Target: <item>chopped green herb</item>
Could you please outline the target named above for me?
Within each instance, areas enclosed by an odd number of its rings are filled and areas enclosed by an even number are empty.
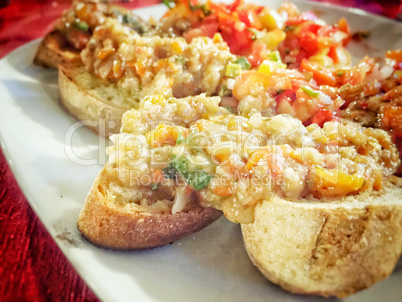
[[[234,112],[233,108],[229,106],[228,106],[223,107],[229,111],[229,112],[234,113]]]
[[[256,30],[253,28],[247,28],[247,30],[249,30],[252,34],[253,32],[253,36],[251,38],[252,40],[256,40],[262,38],[262,37],[264,34],[263,32]]]
[[[227,88],[227,86],[226,85],[222,85],[222,86],[219,92],[219,96],[222,97],[227,96],[231,96],[232,94],[231,90]]]
[[[173,7],[172,5],[171,7],[172,2],[174,5],[175,1],[173,0],[162,0],[163,3],[170,9],[174,8]]]
[[[243,57],[241,57],[234,62],[234,63],[239,64],[243,70],[249,70],[251,67],[251,65],[247,59],[248,58]]]
[[[205,16],[212,14],[212,10],[210,10],[207,4],[202,4],[192,5],[190,0],[188,0],[189,7],[191,11],[201,10]]]
[[[89,30],[89,26],[86,22],[82,21],[76,24],[76,28],[82,31],[87,32]]]
[[[122,15],[121,14],[120,10],[116,9],[115,8],[112,12],[112,15],[115,17]]]
[[[128,24],[132,23],[131,22],[131,18],[132,20],[131,16],[130,16],[126,14],[125,14],[123,15],[122,16],[122,22]]]
[[[208,174],[204,171],[200,171],[192,173],[191,172],[191,177],[188,179],[187,180],[190,185],[196,190],[200,190],[207,186],[211,180],[212,178],[212,176]]]
[[[179,132],[178,137],[176,141],[176,145],[182,144],[184,141],[185,143],[185,139],[181,133],[182,132]]]
[[[157,190],[159,186],[159,184],[157,183],[152,183],[150,186],[152,190]]]
[[[184,157],[178,157],[174,156],[171,163],[172,167],[180,174],[184,176],[185,175],[189,173],[188,171],[187,164],[187,159]]]
[[[166,168],[163,171],[168,178],[175,178],[177,174],[181,175],[187,182],[188,184],[196,190],[200,190],[208,185],[212,178],[212,176],[208,174],[204,171],[189,172],[188,167],[188,160],[184,157],[179,157],[173,156],[170,165]]]
[[[337,77],[341,77],[345,74],[344,73],[343,71],[338,71],[339,72],[335,75],[339,76]]]
[[[174,57],[176,58],[174,59],[176,63],[183,65],[185,65],[187,61],[187,59],[181,56],[176,56],[178,57]]]
[[[307,86],[303,86],[301,87],[304,92],[310,96],[315,98],[319,96],[320,95],[319,92]]]
[[[278,62],[282,63],[281,57],[279,51],[275,50],[277,51],[273,51],[268,54],[270,55],[268,55],[271,61]]]
[[[146,31],[146,29],[144,27],[135,16],[129,14],[125,14],[123,15],[122,16],[122,22],[126,24],[130,25],[130,27],[140,34],[144,34]]]

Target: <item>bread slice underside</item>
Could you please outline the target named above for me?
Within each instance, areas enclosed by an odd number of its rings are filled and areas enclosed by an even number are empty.
[[[80,55],[80,51],[69,44],[64,37],[59,31],[55,30],[46,35],[41,42],[34,59],[34,64],[39,66],[51,68],[57,68],[61,64],[70,63],[75,64],[81,61]]]
[[[111,187],[111,183],[115,181],[111,176],[106,173],[106,165],[101,171],[87,197],[83,208],[80,214],[78,222],[78,227],[83,236],[95,245],[100,247],[121,250],[147,249],[165,245],[173,242],[185,236],[201,230],[220,217],[222,213],[219,211],[209,207],[204,208],[200,206],[193,207],[189,210],[171,214],[171,212],[160,212],[152,206],[146,206],[127,200],[123,203],[117,200],[116,195]]]
[[[344,297],[368,287],[391,274],[402,252],[402,180],[392,176],[383,191],[370,194],[366,193],[356,196],[350,196],[336,202],[293,202],[276,197],[261,203],[255,208],[255,220],[252,224],[242,225],[242,230],[245,246],[252,261],[268,279],[293,293]]]

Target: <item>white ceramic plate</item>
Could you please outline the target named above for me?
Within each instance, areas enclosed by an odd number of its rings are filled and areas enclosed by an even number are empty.
[[[57,72],[33,66],[32,61],[40,41],[34,41],[14,51],[0,62],[0,93],[1,99],[0,122],[0,133],[1,145],[10,166],[20,186],[32,207],[69,260],[99,298],[105,301],[301,301],[321,301],[321,298],[294,296],[269,283],[251,264],[243,247],[239,226],[231,223],[223,218],[196,234],[165,247],[143,252],[116,252],[98,249],[82,239],[76,227],[77,217],[92,183],[105,160],[104,149],[105,141],[83,127],[78,128],[68,140],[69,130],[76,122],[58,103]],[[341,8],[313,3],[298,3],[302,10],[316,10],[326,21],[333,22],[343,16],[347,18],[353,30],[368,30],[373,34],[363,44],[350,46],[355,59],[361,58],[365,54],[380,56],[388,49],[402,48],[402,25],[384,18],[367,14],[359,10]],[[373,287],[344,300],[352,301],[400,301],[402,296],[402,269],[397,269],[388,280],[380,282]],[[166,11],[163,5],[139,10],[140,17],[147,18],[151,16],[159,17]],[[272,7],[278,6],[279,1],[265,1]],[[264,1],[255,1],[261,5]]]

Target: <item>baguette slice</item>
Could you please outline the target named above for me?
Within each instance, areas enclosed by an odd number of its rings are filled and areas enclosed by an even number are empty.
[[[61,64],[69,63],[74,64],[81,62],[80,54],[80,50],[76,49],[68,43],[62,34],[59,31],[55,30],[46,35],[43,39],[37,51],[36,55],[34,59],[34,64],[40,66],[50,68],[57,68]]]
[[[102,80],[87,72],[83,66],[72,64],[64,64],[59,67],[59,78],[58,76],[60,100],[67,110],[77,119],[83,121],[86,126],[95,132],[106,137],[114,133],[119,133],[121,125],[121,118],[124,112],[131,108],[127,103],[121,100],[130,99],[130,95],[124,94],[124,90],[118,88],[115,84],[109,83],[105,86]]]
[[[335,203],[315,202],[291,202],[277,197],[260,203],[255,210],[255,220],[252,224],[242,225],[242,230],[245,246],[252,261],[267,279],[293,293],[345,297],[358,291],[367,288],[376,282],[389,276],[392,272],[402,252],[402,180],[392,176],[382,193],[366,194],[347,197]]]
[[[147,249],[162,246],[173,242],[185,236],[198,231],[202,229],[220,217],[222,213],[212,208],[194,207],[187,211],[178,212],[174,214],[158,212],[155,208],[145,206],[134,203],[128,203],[122,204],[117,202],[110,187],[110,183],[116,180],[106,173],[106,165],[100,173],[88,195],[78,221],[78,227],[84,237],[97,246],[119,250]]]

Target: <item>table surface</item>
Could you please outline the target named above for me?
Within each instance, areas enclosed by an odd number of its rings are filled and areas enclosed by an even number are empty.
[[[67,260],[30,207],[14,178],[8,166],[3,154],[0,149],[0,301],[98,301],[98,299],[83,281]],[[60,16],[62,10],[70,6],[71,0],[24,0],[12,0],[10,5],[4,8],[0,8],[0,58],[19,46],[29,41],[42,36],[52,28],[53,21]],[[384,8],[369,0],[363,1],[356,0],[347,2],[353,6],[360,5],[364,8],[372,11],[396,18],[400,1],[389,1],[390,6]],[[134,0],[124,6],[134,8],[159,3],[159,0]],[[340,0],[329,0],[328,2],[340,3]],[[8,1],[0,0],[0,5]]]

